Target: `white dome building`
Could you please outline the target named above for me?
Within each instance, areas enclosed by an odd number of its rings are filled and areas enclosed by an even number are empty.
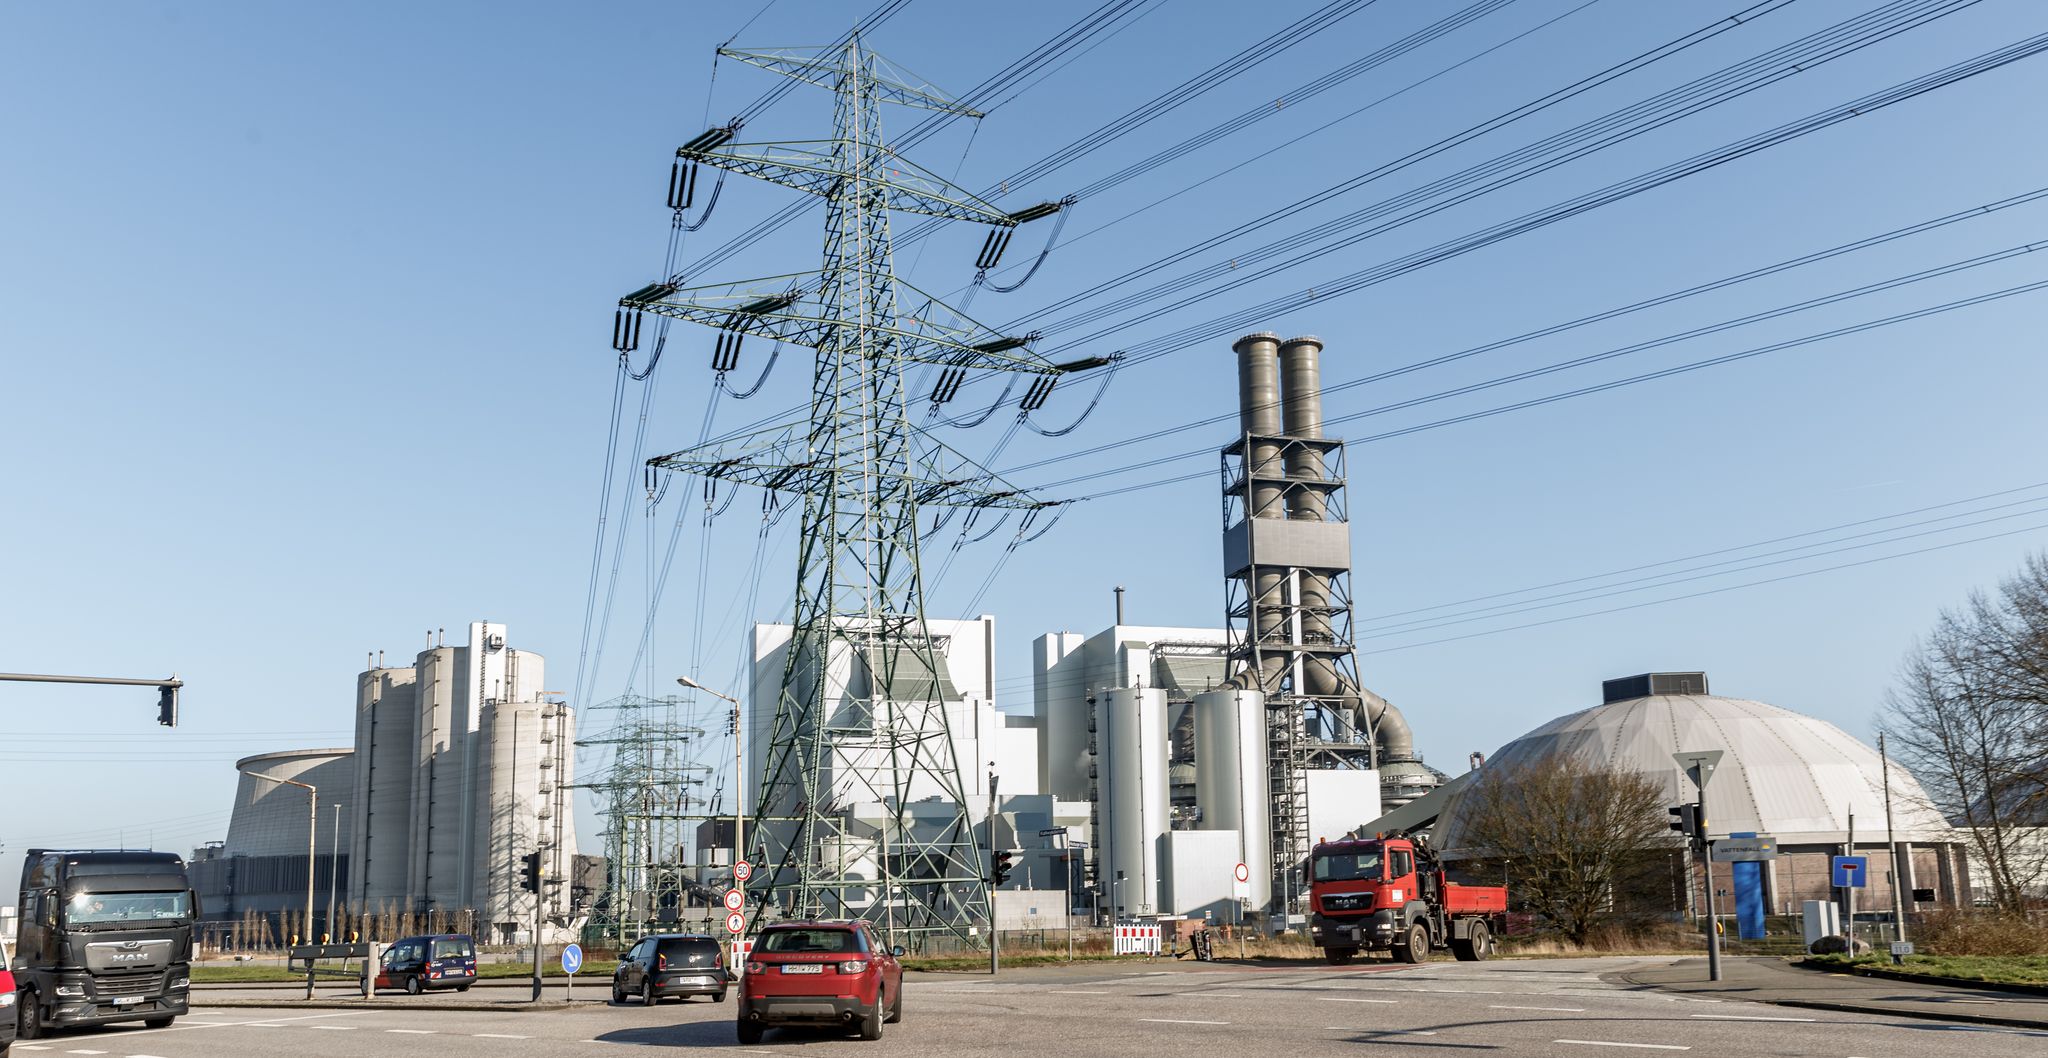
[[[1889,906],[1890,892],[1884,866],[1885,816],[1884,771],[1877,751],[1830,723],[1762,702],[1710,695],[1704,673],[1660,673],[1606,681],[1601,705],[1559,717],[1509,742],[1488,760],[1481,770],[1522,768],[1556,754],[1570,754],[1592,765],[1634,771],[1662,784],[1668,805],[1694,801],[1694,788],[1673,755],[1681,751],[1720,750],[1723,754],[1703,797],[1711,834],[1754,833],[1776,838],[1781,856],[1766,866],[1773,913],[1796,910],[1800,900],[1832,898],[1828,856],[1842,852],[1854,812],[1858,852],[1871,855],[1871,878],[1858,903],[1869,908]],[[1967,877],[1958,837],[1927,801],[1914,777],[1894,763],[1890,770],[1893,828],[1906,853],[1907,888],[1934,889],[1936,902],[1952,904],[1967,896]],[[1434,826],[1433,843],[1454,857],[1463,844],[1462,797],[1452,796]]]

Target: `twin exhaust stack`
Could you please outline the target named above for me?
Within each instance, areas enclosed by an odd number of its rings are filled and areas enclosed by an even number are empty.
[[[1240,429],[1245,446],[1246,519],[1329,523],[1329,492],[1340,484],[1329,479],[1324,455],[1329,446],[1294,442],[1324,440],[1320,374],[1321,338],[1310,336],[1281,340],[1278,335],[1262,331],[1235,341],[1240,395]],[[1334,656],[1312,648],[1334,643],[1332,615],[1348,604],[1332,596],[1333,576],[1349,572],[1348,526],[1341,550],[1323,550],[1342,565],[1255,563],[1245,567],[1248,635],[1261,644],[1288,642],[1290,609],[1298,618],[1300,650],[1297,692],[1341,704],[1358,731],[1372,731],[1380,762],[1414,760],[1412,732],[1399,710],[1336,667]],[[1274,650],[1232,678],[1229,686],[1273,692],[1293,660],[1287,652]],[[1291,606],[1282,601],[1292,578],[1295,597]]]

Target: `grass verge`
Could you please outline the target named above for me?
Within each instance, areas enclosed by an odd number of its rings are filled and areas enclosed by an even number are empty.
[[[1998,956],[1956,956],[1915,954],[1905,957],[1903,965],[1894,966],[1887,956],[1862,956],[1853,960],[1839,955],[1806,957],[1806,964],[1821,968],[1844,970],[1851,968],[1881,974],[1901,973],[1953,979],[1968,982],[2048,986],[2048,955]]]

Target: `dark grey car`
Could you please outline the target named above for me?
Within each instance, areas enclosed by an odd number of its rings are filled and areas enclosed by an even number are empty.
[[[628,996],[638,996],[643,1004],[651,1005],[663,997],[711,996],[716,1003],[725,1001],[729,982],[723,945],[716,938],[701,934],[663,934],[644,937],[621,957],[612,984],[613,1002],[622,1004]]]

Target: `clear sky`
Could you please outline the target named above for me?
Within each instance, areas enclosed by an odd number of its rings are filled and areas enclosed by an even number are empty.
[[[184,677],[184,726],[155,729],[152,692],[0,685],[10,806],[0,873],[31,843],[189,846],[224,836],[237,757],[260,750],[349,744],[353,677],[371,650],[408,658],[429,630],[488,618],[550,660],[550,689],[575,689],[616,372],[608,342],[612,303],[660,274],[670,220],[661,198],[675,146],[762,97],[779,79],[712,55],[719,42],[758,47],[825,43],[873,5],[809,0],[729,4],[10,4],[0,9],[0,202],[0,670]],[[1349,470],[1365,678],[1406,710],[1429,761],[1449,770],[1555,715],[1596,702],[1601,679],[1652,669],[1707,669],[1715,690],[1808,711],[1866,737],[1902,653],[1938,613],[2048,541],[2042,293],[2025,293],[1594,394],[1352,445]],[[2048,59],[2030,58],[1453,259],[1237,328],[1323,335],[1331,385],[1434,358],[2048,187],[2048,150],[2038,133]],[[1427,0],[1381,0],[1239,73],[1169,93],[1183,104],[999,199],[1018,206],[1072,192],[1242,113],[1243,129],[1079,202],[1047,266],[1019,292],[975,292],[971,314],[1001,326],[1742,10],[1752,1],[1515,0],[1309,100],[1288,93],[1455,10]],[[2048,10],[2033,0],[1982,0],[1938,21],[1156,319],[1120,297],[1405,194],[1883,4],[1799,0],[1647,67],[1127,286],[1035,319],[1057,357],[1113,353],[1548,206],[2048,30]],[[2005,258],[1740,327],[1343,423],[1357,440],[2048,280],[2048,200],[2007,209],[1570,331],[1329,394],[1328,415],[1350,415],[2012,249]],[[1119,583],[1133,623],[1221,623],[1216,452],[1235,427],[1221,423],[1015,472],[1066,497],[1195,473],[1195,480],[1090,499],[998,566],[1014,524],[953,554],[955,527],[928,541],[933,613],[998,615],[1000,705],[1028,709],[1031,638],[1107,625]],[[704,529],[702,491],[681,481],[647,514],[633,444],[645,392],[644,459],[800,405],[808,363],[790,353],[751,402],[712,401],[711,335],[678,327],[650,383],[628,383],[609,534],[626,531],[600,665],[585,665],[586,705],[690,671],[733,689],[746,623],[786,612],[795,564],[788,517],[757,554],[758,496],[741,495]],[[1316,9],[1318,4],[1150,3],[910,154],[981,191]],[[944,439],[1004,470],[1235,411],[1229,332],[1129,367],[1071,435],[1014,431],[1009,409]],[[962,93],[1095,9],[1092,2],[974,5],[915,0],[867,38],[900,65]],[[821,215],[814,210],[702,275],[722,282],[817,268]],[[964,298],[982,232],[960,226],[898,251],[903,274],[928,291]],[[796,196],[734,179],[679,259],[695,262]],[[747,140],[817,138],[830,127],[825,93],[801,87],[749,123]],[[647,623],[649,528],[658,565],[679,513],[683,523],[646,663],[627,671]],[[1059,390],[1038,422],[1064,426],[1093,387]],[[950,410],[978,415],[996,388],[977,381]],[[751,384],[767,350],[749,342],[734,383]],[[1026,229],[1005,264],[1028,260],[1045,233]],[[890,107],[887,128],[908,130],[924,115]],[[1116,467],[1197,453],[1119,476]]]

